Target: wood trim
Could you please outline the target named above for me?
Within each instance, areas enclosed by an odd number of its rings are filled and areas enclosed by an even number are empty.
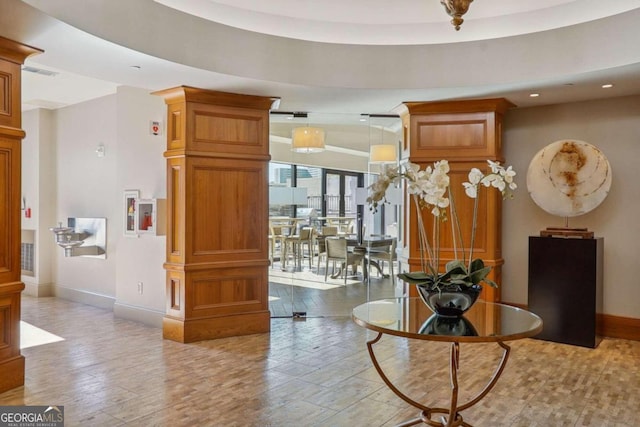
[[[188,343],[212,339],[211,337],[220,338],[270,332],[270,312],[266,310],[258,312],[250,313],[243,313],[227,316],[211,318],[188,320],[178,319],[167,316],[163,317],[163,338],[184,343]]]
[[[153,92],[152,94],[164,97],[166,103],[171,104],[185,102],[190,102],[220,105],[218,106],[235,107],[268,110],[281,98],[277,97],[268,97],[240,94],[202,89],[188,86],[181,86]]]
[[[0,125],[0,136],[4,137],[5,138],[11,138],[21,140],[26,136],[26,133],[21,129]]]
[[[12,74],[4,72],[0,69],[0,115],[11,116],[11,112],[12,102],[11,97],[13,92],[11,88],[12,88]]]
[[[598,314],[596,319],[597,323],[597,333],[602,336],[613,338],[617,338],[638,341],[640,341],[640,319],[617,316],[605,314]]]
[[[19,65],[23,64],[26,58],[32,55],[44,52],[43,50],[27,45],[15,41],[4,37],[0,36],[0,59],[18,64]]]
[[[188,264],[174,263],[164,262],[163,268],[168,271],[176,271],[193,272],[215,268],[228,267],[241,268],[262,267],[271,265],[268,259],[264,260],[239,260],[225,261],[217,263],[216,262],[190,263]]]
[[[25,357],[21,355],[17,355],[17,356],[7,359],[0,360],[0,378],[0,392],[12,389],[24,385]]]
[[[267,154],[235,153],[216,153],[193,150],[176,149],[165,151],[164,156],[165,158],[192,157],[221,158],[219,159],[233,159],[254,160],[269,161],[272,157]]]
[[[636,341],[640,341],[640,318],[632,318],[599,313],[596,315],[597,334],[603,337],[616,338]],[[513,306],[527,310],[529,305],[524,304],[505,302],[501,302],[504,304]]]
[[[517,106],[504,98],[491,98],[489,99],[483,99],[461,100],[434,102],[404,102],[404,105],[407,107],[409,114],[426,114],[463,113],[472,113],[492,111],[503,114],[509,109]]]

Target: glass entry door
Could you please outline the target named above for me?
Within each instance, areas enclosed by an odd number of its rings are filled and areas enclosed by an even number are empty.
[[[369,252],[371,239],[401,234],[398,224],[401,212],[396,204],[382,207],[374,214],[366,204],[367,188],[380,174],[380,165],[370,163],[370,145],[377,144],[397,143],[403,139],[402,121],[396,116],[392,117],[355,114],[349,115],[272,112],[270,123],[270,202],[269,219],[271,226],[269,236],[269,307],[272,317],[303,317],[350,316],[353,307],[370,300],[394,297],[398,282],[391,279],[390,260],[381,258],[379,245],[374,260]],[[325,151],[318,153],[296,153],[291,150],[293,128],[311,125],[325,129],[326,143]],[[330,257],[326,240],[347,241],[347,253],[359,251],[363,256],[352,263],[344,262],[341,248]],[[301,236],[305,235],[304,228],[312,228],[314,233],[309,244]],[[373,259],[382,269],[371,268],[368,259]],[[396,260],[394,273],[400,272]]]

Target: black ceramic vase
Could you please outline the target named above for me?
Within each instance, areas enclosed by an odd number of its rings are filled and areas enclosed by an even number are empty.
[[[478,334],[472,323],[463,316],[459,317],[446,317],[434,314],[421,326],[419,333],[423,334],[432,335],[457,336],[477,336]]]
[[[434,289],[424,285],[416,285],[419,295],[424,303],[435,313],[440,316],[456,318],[461,316],[475,303],[479,296],[482,289],[481,285],[474,285],[469,287],[447,286],[438,289]]]

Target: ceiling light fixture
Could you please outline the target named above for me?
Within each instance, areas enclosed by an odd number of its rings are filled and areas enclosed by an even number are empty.
[[[609,83],[608,84],[604,84],[603,83],[602,88],[607,89],[607,88],[611,88],[615,85]]]
[[[370,147],[370,163],[384,164],[385,163],[395,163],[397,160],[397,149],[396,145],[392,144],[377,144]]]
[[[300,153],[317,153],[323,151],[325,148],[324,138],[325,140],[325,133],[323,129],[315,127],[304,127],[294,128],[292,132],[292,145],[291,150]]]
[[[529,96],[533,98],[538,97],[541,95],[538,93],[530,93]]]
[[[440,0],[441,4],[445,7],[447,14],[452,17],[451,23],[457,31],[460,29],[460,26],[463,22],[462,16],[467,12],[470,4],[474,0]]]

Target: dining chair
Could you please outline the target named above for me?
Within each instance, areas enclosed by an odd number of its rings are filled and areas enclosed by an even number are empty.
[[[395,283],[394,265],[397,260],[397,255],[396,251],[397,243],[397,239],[393,238],[390,245],[386,246],[372,248],[368,251],[366,256],[370,262],[377,262],[380,267],[379,271],[383,271],[385,262],[389,262],[389,270],[392,283]]]
[[[323,226],[321,230],[322,235],[325,236],[337,236],[338,234],[338,227],[336,226]]]
[[[283,235],[283,231],[281,226],[274,226],[270,226],[269,243],[269,252],[270,254],[269,259],[271,266],[273,266],[276,254],[279,252],[281,263],[283,256],[285,235]]]
[[[321,236],[317,240],[318,253],[317,266],[317,271],[320,272],[320,267],[321,259],[326,256],[326,249],[325,238],[338,235],[338,227],[334,226],[323,226],[321,230]]]
[[[345,285],[346,285],[347,275],[347,271],[350,265],[351,266],[353,274],[357,274],[357,265],[362,262],[365,253],[357,252],[352,252],[348,250],[347,240],[343,238],[330,237],[325,239],[326,252],[325,273],[325,282],[327,281],[329,261],[332,261],[333,265],[332,267],[334,272],[336,271],[336,261],[340,262],[341,269],[340,272],[343,276]]]
[[[302,266],[302,262],[304,257],[304,250],[306,245],[309,262],[309,269],[313,268],[312,267],[313,245],[312,244],[314,229],[311,227],[302,227],[297,235],[287,236],[285,239],[283,260],[282,263],[282,269],[286,268],[286,264],[288,260],[289,251],[290,249],[294,259],[294,266]]]

